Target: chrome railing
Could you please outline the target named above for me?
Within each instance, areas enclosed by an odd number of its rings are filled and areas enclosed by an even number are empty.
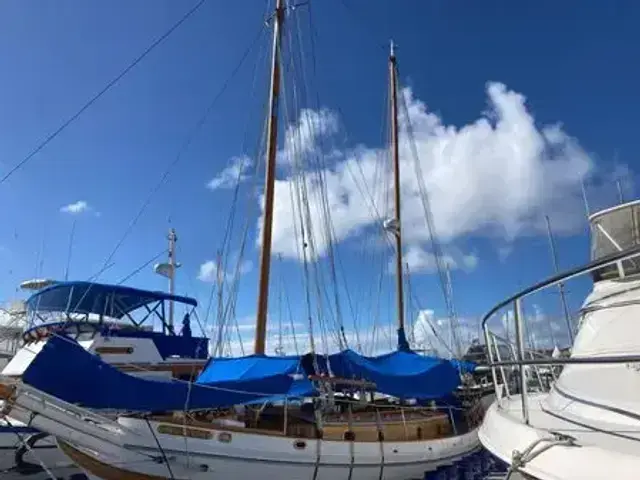
[[[542,390],[548,390],[552,380],[556,377],[557,369],[566,364],[588,364],[640,362],[640,355],[626,355],[568,358],[544,356],[534,348],[529,349],[525,348],[525,320],[522,309],[522,300],[538,292],[611,265],[621,265],[623,261],[640,256],[640,245],[632,248],[603,257],[580,267],[569,270],[551,277],[519,292],[493,307],[482,319],[481,323],[487,348],[490,369],[496,392],[496,400],[500,406],[503,397],[511,398],[513,394],[512,390],[517,390],[521,397],[521,410],[523,421],[529,424],[529,413],[528,398],[530,385],[537,383]],[[514,325],[515,341],[513,342],[491,331],[487,323],[506,307],[512,307],[512,318]],[[502,320],[510,321],[508,315]],[[542,370],[544,366],[551,367],[550,369]],[[515,376],[517,381],[513,382]]]

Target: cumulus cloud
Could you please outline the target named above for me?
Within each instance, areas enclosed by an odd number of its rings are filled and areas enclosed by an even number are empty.
[[[82,200],[64,206],[60,208],[60,211],[64,213],[75,214],[79,214],[90,210],[91,208],[87,201]]]
[[[580,184],[594,169],[594,163],[577,142],[557,125],[537,126],[526,106],[524,97],[499,83],[491,83],[487,85],[488,110],[475,121],[462,127],[447,125],[407,88],[402,91],[408,114],[400,118],[401,190],[404,240],[416,249],[410,252],[418,263],[429,270],[431,263],[426,252],[421,253],[417,248],[428,243],[429,236],[426,226],[419,179],[408,137],[411,130],[418,154],[422,184],[428,193],[437,236],[446,245],[467,234],[492,236],[507,244],[518,236],[544,232],[546,213],[551,216],[556,233],[573,233],[585,220],[580,194]],[[307,172],[303,178],[295,173],[275,183],[276,202],[273,238],[273,252],[289,258],[299,257],[299,215],[295,213],[304,205],[318,230],[318,220],[330,213],[334,239],[340,241],[358,236],[371,227],[382,229],[381,222],[392,214],[389,205],[391,189],[386,148],[360,146],[331,156],[338,159],[334,165],[321,171]],[[306,150],[318,149],[321,138],[336,130],[316,128],[315,134],[303,137]],[[315,231],[312,239],[318,255],[325,253],[330,240],[323,232]],[[305,190],[304,202],[296,199],[295,191]],[[464,259],[455,258],[447,260],[460,266],[465,265]],[[466,265],[471,269],[476,258],[469,255]],[[376,189],[369,196],[363,186]],[[305,119],[314,116],[307,111]]]
[[[317,152],[322,139],[330,136],[338,132],[339,122],[337,114],[325,108],[318,111],[310,109],[301,109],[297,122],[290,124],[287,128],[285,134],[284,148],[280,151],[278,160],[280,164],[290,164],[294,163],[295,159],[313,153]]]
[[[435,255],[416,245],[410,245],[403,254],[403,261],[411,273],[430,273],[436,271],[437,267]],[[467,271],[471,271],[475,269],[479,263],[479,259],[476,255],[471,253],[467,254],[458,252],[450,254],[448,253],[442,256],[442,263],[451,270],[460,269]],[[391,260],[389,266],[389,272],[394,271],[395,263]]]
[[[409,331],[414,348],[421,350],[428,351],[441,356],[448,356],[452,353],[457,356],[458,344],[463,355],[474,340],[482,340],[482,333],[479,328],[479,319],[462,317],[457,319],[457,325],[452,331],[452,321],[448,318],[440,318],[435,316],[435,311],[428,309],[419,311]]]
[[[311,342],[308,330],[308,325],[298,322],[282,322],[282,331],[280,332],[278,322],[271,318],[268,322],[266,344],[266,354],[280,355],[303,354],[311,351]],[[393,351],[396,347],[396,333],[395,326],[378,326],[375,336],[366,334],[372,332],[359,332],[359,336],[354,330],[344,330],[344,336],[349,347],[367,355],[376,355]],[[255,323],[255,317],[247,317],[243,320],[239,320],[238,326],[229,321],[225,326],[225,333],[220,337],[225,339],[223,351],[229,355],[238,355],[251,353],[254,345]],[[313,350],[320,354],[335,353],[340,351],[340,345],[335,335],[329,335],[325,338],[316,334]],[[212,342],[211,351],[215,353],[219,351]],[[212,338],[218,338],[216,330]],[[243,322],[250,319],[249,323]]]
[[[217,261],[209,260],[201,264],[199,268],[198,279],[207,283],[216,283],[219,279],[223,281],[232,281],[236,274],[236,271],[238,275],[243,275],[250,272],[253,268],[253,263],[248,260],[243,261],[236,267],[229,271],[219,271],[218,265]]]
[[[212,190],[233,188],[237,183],[245,180],[248,176],[247,172],[252,167],[252,161],[246,156],[238,156],[231,159],[228,166],[207,183],[207,187]]]

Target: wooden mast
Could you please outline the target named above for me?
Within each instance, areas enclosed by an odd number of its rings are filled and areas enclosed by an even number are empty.
[[[259,278],[257,313],[254,352],[256,354],[264,354],[265,350],[267,314],[268,310],[269,282],[271,255],[273,213],[278,124],[277,118],[280,84],[280,70],[279,61],[280,53],[281,31],[284,20],[284,0],[276,0],[274,19],[272,61],[267,141],[267,150],[264,195],[264,207]]]
[[[398,119],[397,96],[397,66],[394,45],[392,41],[390,46],[389,67],[391,102],[391,153],[393,162],[394,178],[394,202],[395,206],[394,231],[396,246],[395,271],[396,269],[396,297],[398,321],[398,347],[402,348],[406,346],[406,337],[404,331],[404,303],[403,280],[402,255],[401,214],[400,181],[399,151],[398,138]]]

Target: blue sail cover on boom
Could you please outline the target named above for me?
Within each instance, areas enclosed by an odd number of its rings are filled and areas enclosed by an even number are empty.
[[[423,356],[409,350],[400,350],[379,356],[369,357],[363,356],[351,350],[345,350],[339,353],[329,356],[329,364],[332,374],[339,377],[362,379],[376,384],[375,391],[396,397],[407,399],[435,399],[445,397],[458,387],[460,383],[460,377],[458,369],[448,360],[436,357]]]
[[[221,383],[195,384],[173,380],[146,379],[127,374],[104,362],[98,357],[88,352],[73,340],[59,336],[52,336],[44,346],[23,374],[23,381],[35,388],[70,403],[79,404],[87,408],[150,412],[193,410],[226,407],[253,402],[262,399],[288,395],[292,387],[298,395],[313,393],[299,390],[300,386],[291,375],[288,381],[283,377],[273,384],[260,383],[254,384],[252,379],[241,379]]]
[[[250,386],[252,392],[260,392],[266,395],[281,395],[286,393],[290,396],[310,395],[314,390],[312,383],[308,380],[301,364],[301,356],[270,357],[263,355],[250,355],[250,356],[231,358],[211,358],[195,383],[202,385],[214,385],[220,388],[226,388],[232,390],[238,390]]]

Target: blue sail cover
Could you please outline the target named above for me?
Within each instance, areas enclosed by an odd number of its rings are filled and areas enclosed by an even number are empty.
[[[235,383],[228,381],[224,385],[213,382],[207,385],[168,380],[146,379],[123,373],[85,350],[73,340],[55,335],[45,345],[23,374],[23,381],[33,387],[70,403],[79,404],[87,408],[150,412],[193,410],[226,407],[243,404],[279,395],[286,396],[292,388],[296,395],[313,393],[300,390],[300,385],[290,376],[288,385],[284,378],[280,378],[278,383],[271,386],[258,383],[259,389],[254,388],[251,380],[239,380]],[[234,386],[233,390],[225,387],[230,385]],[[265,388],[271,391],[264,392]]]
[[[435,399],[444,397],[457,388],[460,383],[460,377],[458,369],[448,360],[435,357],[423,356],[411,351],[395,351],[388,354],[372,357],[363,356],[351,350],[346,350],[329,356],[329,363],[331,371],[335,376],[346,378],[353,378],[366,380],[376,384],[376,391],[396,397],[408,399]]]
[[[250,387],[252,391],[261,392],[267,395],[280,395],[285,392],[290,392],[293,396],[295,391],[309,395],[314,389],[313,385],[307,378],[301,364],[301,357],[297,356],[279,357],[270,357],[262,355],[252,355],[238,358],[212,358],[196,380],[196,384],[207,385],[214,385],[234,390]]]
[[[461,373],[471,373],[476,369],[477,365],[475,362],[468,361],[456,359],[450,359],[450,361],[457,370]]]

